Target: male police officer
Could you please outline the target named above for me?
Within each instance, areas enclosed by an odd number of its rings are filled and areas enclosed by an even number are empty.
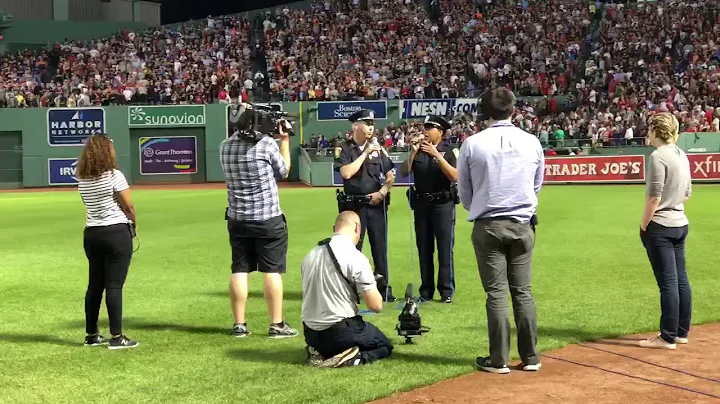
[[[339,212],[350,210],[357,213],[361,220],[362,227],[357,249],[361,251],[366,229],[369,237],[376,276],[380,275],[377,281],[378,290],[386,301],[396,301],[388,284],[387,233],[387,211],[390,201],[390,190],[394,182],[394,164],[385,151],[373,138],[374,126],[374,111],[365,109],[357,112],[348,118],[352,123],[353,137],[341,143],[341,151],[336,164],[343,179],[343,193],[338,193]]]
[[[455,217],[455,205],[459,202],[455,184],[457,180],[456,161],[458,150],[441,143],[444,134],[451,126],[446,120],[438,116],[430,115],[424,121],[425,134],[412,140],[412,154],[403,166],[403,173],[414,172],[414,185],[408,189],[408,196],[415,220],[416,243],[419,257],[421,275],[420,300],[432,300],[435,288],[434,253],[436,239],[438,248],[438,259],[439,263],[437,288],[442,302],[451,303],[455,287],[453,254]]]

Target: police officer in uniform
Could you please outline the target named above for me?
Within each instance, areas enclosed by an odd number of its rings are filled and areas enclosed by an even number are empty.
[[[370,244],[378,290],[386,302],[396,300],[388,283],[387,234],[387,212],[390,201],[390,190],[394,182],[394,164],[385,150],[379,145],[374,137],[374,110],[363,109],[348,117],[352,125],[353,137],[341,143],[339,157],[336,162],[336,168],[343,178],[343,192],[337,191],[339,213],[348,210],[356,212],[361,220],[361,236],[356,248],[361,251],[366,231],[367,231]]]
[[[451,303],[455,288],[453,251],[454,243],[455,213],[456,205],[459,201],[456,184],[457,178],[456,165],[458,150],[442,143],[443,135],[452,126],[440,116],[428,115],[424,122],[424,134],[411,140],[412,150],[410,157],[403,165],[403,173],[413,172],[414,176],[414,185],[409,187],[407,194],[411,207],[414,212],[416,239],[421,273],[420,300],[432,300],[436,288],[434,262],[435,243],[437,240],[438,260],[439,264],[437,286],[441,301],[445,303]]]

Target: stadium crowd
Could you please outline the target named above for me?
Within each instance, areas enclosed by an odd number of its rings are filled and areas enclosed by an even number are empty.
[[[124,31],[115,36],[91,41],[70,41],[42,51],[3,56],[0,83],[0,107],[74,107],[117,104],[182,104],[247,101],[261,95],[269,87],[271,101],[300,101],[475,97],[493,86],[507,86],[520,97],[535,97],[535,102],[520,105],[514,119],[524,129],[537,135],[545,144],[562,145],[566,143],[642,144],[648,116],[656,111],[672,111],[678,118],[684,131],[720,131],[720,86],[717,68],[720,56],[718,9],[702,1],[666,3],[608,4],[602,7],[580,0],[518,1],[432,0],[427,8],[415,0],[369,0],[368,9],[361,9],[355,0],[317,0],[310,9],[277,8],[254,21],[265,39],[252,44],[253,24],[246,16],[209,17],[200,23],[150,29],[143,32]],[[449,141],[459,142],[482,127],[480,122],[455,122]],[[381,132],[391,146],[404,147],[407,127],[388,127]],[[261,72],[253,73],[251,58],[258,51],[266,57],[268,78]],[[558,105],[557,95],[568,99],[568,104]]]

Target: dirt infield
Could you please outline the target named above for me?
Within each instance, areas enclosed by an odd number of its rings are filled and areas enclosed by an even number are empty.
[[[513,366],[511,374],[497,375],[480,371],[373,402],[373,404],[470,403],[526,403],[530,404],[559,403],[605,404],[612,403],[649,404],[677,402],[687,403],[720,403],[720,352],[717,348],[720,344],[720,324],[695,326],[691,331],[689,345],[678,345],[675,351],[638,348],[638,341],[654,334],[633,335],[613,340],[600,340],[574,345],[542,355],[542,369],[538,372],[525,372]]]
[[[179,184],[137,184],[131,185],[131,190],[216,190],[225,189],[225,183],[221,182],[209,182],[211,183]],[[0,193],[5,192],[9,193],[26,192],[68,192],[70,191],[77,192],[77,188],[73,186],[63,186],[59,187],[44,187],[36,188],[6,189],[0,189]],[[278,182],[278,188],[309,188],[310,186],[302,182]]]

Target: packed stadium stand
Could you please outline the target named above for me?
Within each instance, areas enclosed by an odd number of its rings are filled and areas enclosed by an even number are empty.
[[[140,31],[126,30],[106,39],[58,43],[45,50],[3,55],[0,82],[0,107],[11,108],[141,104],[197,104],[245,101],[302,101],[441,98],[475,98],[493,86],[507,86],[522,100],[513,121],[548,145],[565,146],[584,142],[611,145],[644,144],[647,116],[655,111],[671,110],[679,117],[683,131],[719,131],[720,93],[717,69],[720,56],[718,8],[702,1],[610,4],[580,0],[508,1],[464,0],[331,0],[311,2],[305,9],[283,6],[250,14],[212,17],[195,22]],[[458,142],[483,128],[481,122],[457,122],[451,132],[451,141]],[[404,127],[382,129],[389,145],[402,146],[411,122]]]

